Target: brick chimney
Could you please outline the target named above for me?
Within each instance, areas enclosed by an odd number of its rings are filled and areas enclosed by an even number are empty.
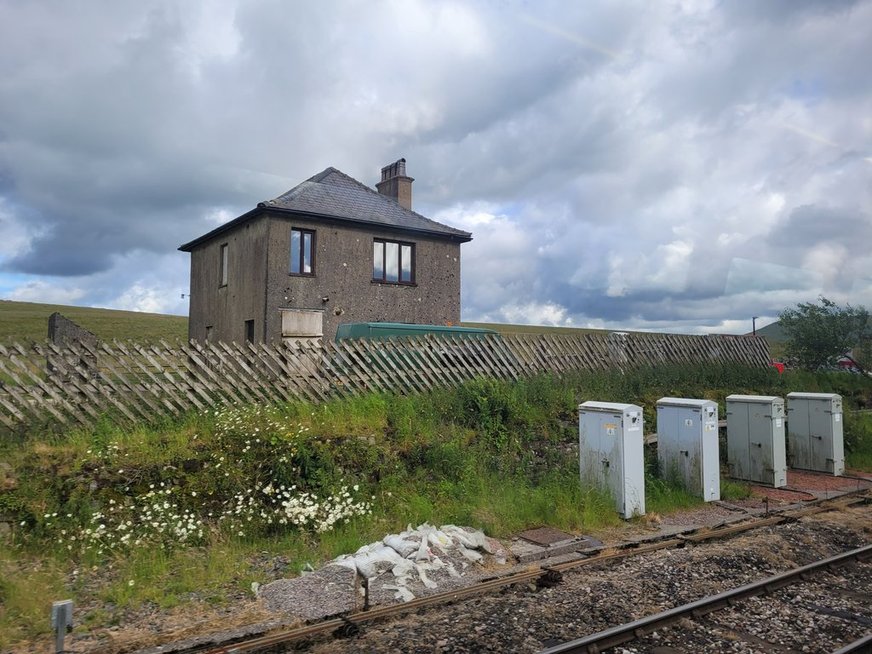
[[[404,208],[411,210],[412,206],[412,197],[411,186],[414,179],[406,175],[406,160],[402,158],[397,161],[382,168],[381,171],[381,181],[375,185],[378,192],[396,201]]]

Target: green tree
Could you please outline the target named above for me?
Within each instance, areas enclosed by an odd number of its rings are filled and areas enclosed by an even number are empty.
[[[854,346],[852,357],[858,363],[867,371],[872,370],[872,334],[868,333]]]
[[[863,340],[871,336],[868,310],[861,306],[853,307],[849,304],[841,306],[821,295],[818,303],[799,303],[793,308],[784,309],[779,316],[780,323],[787,336],[786,353],[789,358],[802,367],[813,370],[825,366],[834,364],[838,358],[846,353]]]

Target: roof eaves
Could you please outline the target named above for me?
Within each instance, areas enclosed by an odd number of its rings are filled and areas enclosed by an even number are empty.
[[[178,247],[178,251],[191,252],[197,246],[256,217],[266,209],[263,203],[259,203],[256,207],[228,222],[223,224],[193,240]]]
[[[403,232],[420,233],[443,238],[460,242],[468,242],[472,240],[472,234],[468,232],[449,227],[451,232],[404,226],[357,218],[350,218],[306,210],[267,205],[263,208],[279,213],[302,216],[309,216],[350,225],[363,225],[369,227],[375,227],[393,231]]]

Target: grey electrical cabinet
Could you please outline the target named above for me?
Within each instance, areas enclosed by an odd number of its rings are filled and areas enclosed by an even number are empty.
[[[844,474],[844,453],[842,397],[837,394],[792,392],[787,395],[787,427],[792,467],[803,469],[827,472],[837,476]]]
[[[645,514],[645,495],[643,433],[643,413],[641,407],[630,404],[588,401],[579,405],[579,453],[581,481],[608,491],[614,498],[618,513],[624,518]]]
[[[720,475],[718,429],[718,404],[709,400],[665,397],[657,401],[657,443],[658,459],[661,473],[669,477],[677,477],[689,492],[707,501],[720,500]]]
[[[731,395],[726,398],[727,440],[727,458],[731,477],[766,484],[777,488],[787,484],[784,399],[778,397],[768,396]]]

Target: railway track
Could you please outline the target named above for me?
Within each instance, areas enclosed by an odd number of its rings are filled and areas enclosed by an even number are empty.
[[[734,644],[747,630],[737,626],[755,618],[752,612],[756,607],[748,607],[748,603],[741,603],[745,599],[770,594],[795,584],[821,584],[820,573],[852,563],[872,562],[872,544],[840,554],[782,573],[624,624],[543,650],[541,654],[599,654],[617,646],[626,644],[668,627],[672,628],[688,619],[697,621],[719,610],[738,607],[736,614],[722,624],[716,624],[717,629]],[[868,651],[867,646],[872,648],[872,635],[857,641],[838,651]],[[851,614],[845,611],[840,611],[843,615],[857,620],[866,625],[872,630],[872,614]],[[868,585],[857,588],[836,588],[847,591],[848,595],[865,594],[867,602],[872,599]],[[834,608],[818,604],[805,608],[814,612],[839,611]],[[669,640],[679,642],[687,642],[689,638],[673,631]],[[872,565],[868,565],[863,578],[867,584],[872,582]],[[647,649],[643,646],[639,651],[646,651],[654,646],[649,640]],[[752,641],[762,640],[751,632]],[[750,643],[759,646],[759,642]]]
[[[869,503],[869,492],[859,492],[832,499],[819,501],[805,507],[753,519],[741,524],[702,530],[635,547],[628,546],[618,549],[605,549],[587,558],[534,568],[517,573],[485,580],[470,587],[420,598],[401,605],[378,606],[372,609],[298,628],[282,630],[242,640],[237,639],[211,645],[185,648],[163,647],[161,651],[182,654],[235,654],[244,652],[279,651],[288,648],[304,648],[309,644],[336,638],[345,638],[356,635],[370,625],[399,618],[404,615],[458,602],[480,596],[490,595],[512,586],[559,584],[563,575],[578,569],[629,559],[661,550],[728,538],[756,529],[795,521],[801,518],[829,511],[840,511],[853,505]],[[599,651],[594,649],[578,651]]]

